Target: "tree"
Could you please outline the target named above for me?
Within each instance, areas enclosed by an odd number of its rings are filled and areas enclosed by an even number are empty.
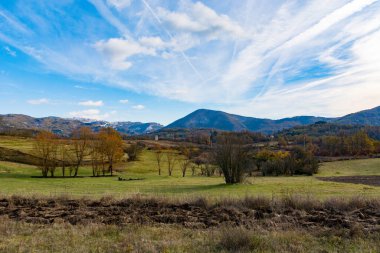
[[[93,140],[89,143],[89,150],[92,168],[93,176],[99,176],[102,171],[103,177],[105,174],[105,163],[106,161],[104,149],[103,150],[101,139],[100,141],[99,135],[94,135],[94,136]]]
[[[58,149],[57,154],[59,155],[57,155],[59,162],[61,165],[62,172],[62,176],[65,177],[66,173],[66,167],[71,166],[72,160],[72,155],[70,151],[70,147],[68,144],[67,140],[61,140],[56,144],[58,144],[57,149]]]
[[[249,158],[246,150],[244,147],[244,141],[239,137],[232,134],[223,134],[218,136],[217,143],[214,149],[214,159],[216,164],[222,171],[225,178],[225,183],[230,184],[240,183],[243,181],[244,175],[249,165]]]
[[[83,160],[86,155],[88,155],[88,146],[89,142],[93,136],[93,133],[91,129],[87,127],[82,127],[79,129],[74,131],[73,134],[72,142],[71,147],[72,145],[72,152],[74,153],[75,163],[74,172],[74,176],[75,178],[78,174],[79,167],[82,165]]]
[[[119,133],[115,130],[111,128],[105,128],[100,131],[99,136],[102,148],[102,152],[104,152],[105,156],[107,159],[109,165],[108,170],[111,174],[112,176],[113,174],[113,169],[114,163],[118,162],[122,158],[124,154],[123,145],[123,141]]]
[[[172,176],[172,172],[173,172],[176,161],[176,154],[174,152],[170,151],[169,151],[167,152],[166,153],[167,162],[168,168],[168,175],[171,176]]]
[[[54,177],[54,173],[57,165],[57,147],[56,136],[50,132],[42,131],[36,136],[34,146],[34,151],[35,155],[41,159],[38,167],[40,168],[43,177],[47,177],[49,172],[50,172],[51,177]]]
[[[189,159],[186,158],[182,160],[181,159],[180,166],[183,178],[184,176],[185,178],[186,172],[191,163]]]
[[[161,175],[161,164],[163,156],[163,153],[161,149],[157,149],[155,152],[155,157],[157,164],[158,171],[158,175]]]

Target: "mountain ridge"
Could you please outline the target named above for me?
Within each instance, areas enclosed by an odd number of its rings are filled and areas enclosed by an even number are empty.
[[[178,128],[187,128],[191,129],[202,128],[208,128],[229,131],[251,131],[260,132],[268,134],[297,126],[308,125],[316,123],[320,121],[342,124],[380,126],[380,106],[374,108],[348,114],[344,116],[335,118],[311,116],[301,116],[289,117],[275,120],[263,118],[248,117],[234,114],[227,113],[222,111],[203,109],[199,109],[173,122],[165,127],[164,129]]]
[[[83,127],[89,127],[95,131],[97,131],[104,127],[111,127],[122,133],[130,135],[138,135],[152,132],[162,128],[163,126],[158,123],[152,122],[145,123],[141,122],[133,122],[129,121],[123,122],[111,122],[99,120],[75,119],[63,118],[52,116],[37,118],[22,114],[5,114],[0,116],[0,129],[22,129],[45,130],[50,131],[56,134],[67,136],[71,134],[76,129]]]
[[[191,129],[211,129],[229,131],[251,131],[272,134],[279,131],[297,126],[303,126],[313,124],[319,122],[325,122],[350,125],[357,125],[380,126],[380,106],[374,108],[348,114],[344,116],[332,118],[327,117],[303,116],[288,117],[275,120],[264,118],[260,118],[250,117],[227,113],[222,111],[203,109],[199,109],[173,122],[165,127],[159,123],[151,122],[144,123],[127,121],[111,122],[99,120],[77,119],[63,118],[52,116],[37,118],[22,114],[10,114],[0,115],[0,130],[5,128],[12,129],[20,129],[47,130],[60,135],[68,135],[74,130],[83,126],[87,126],[96,131],[103,127],[111,127],[122,133],[130,135],[138,135],[150,133],[161,130],[178,128]]]

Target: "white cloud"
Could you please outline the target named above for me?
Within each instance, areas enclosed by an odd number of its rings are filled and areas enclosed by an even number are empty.
[[[137,110],[141,110],[145,109],[145,106],[140,104],[138,105],[132,106],[132,108]]]
[[[130,6],[132,2],[132,0],[107,0],[108,5],[115,7],[116,9],[121,10],[125,8]]]
[[[111,68],[115,70],[127,70],[132,66],[132,62],[127,60],[128,58],[136,55],[148,55],[153,56],[156,54],[154,49],[145,47],[140,45],[139,43],[121,38],[112,38],[106,41],[100,41],[95,44],[95,48],[102,53],[106,57],[109,62]]]
[[[195,4],[189,4],[189,6],[186,13],[184,12],[169,11],[163,8],[158,8],[158,16],[167,23],[173,28],[179,31],[197,33],[201,34],[206,35],[211,39],[224,38],[232,38],[230,37],[240,38],[245,37],[245,33],[238,23],[234,22],[231,18],[226,15],[217,13],[212,9],[200,2],[196,2]]]
[[[49,100],[45,98],[40,98],[42,99],[35,99],[29,100],[26,102],[32,105],[36,105],[49,104],[50,102]]]
[[[119,100],[119,103],[125,104],[129,103],[129,100],[127,99],[122,99],[124,100]]]
[[[68,114],[72,117],[77,118],[89,119],[100,120],[104,120],[108,118],[109,118],[110,114],[108,113],[102,114],[100,110],[94,109],[87,109],[89,110],[75,111],[71,112]],[[114,114],[116,113],[111,113]]]
[[[86,101],[83,101],[78,103],[79,105],[84,106],[99,107],[104,105],[103,101],[101,100],[97,101],[90,100]]]
[[[56,29],[54,23],[67,21],[54,10],[55,16],[44,17],[45,11],[33,14],[45,19],[44,25],[27,32],[29,28],[7,12],[0,13],[0,22],[7,24],[0,32],[0,39],[13,50],[26,53],[41,63],[50,71],[57,72],[76,80],[113,86],[162,97],[216,107],[248,115],[270,117],[291,114],[323,114],[328,111],[341,113],[378,105],[380,59],[378,57],[380,49],[377,32],[380,28],[380,1],[370,0],[331,0],[309,1],[296,0],[278,1],[263,1],[241,0],[211,1],[206,4],[189,0],[173,1],[135,1],[120,14],[112,8],[123,5],[122,1],[113,4],[104,0],[90,0],[101,16],[91,17],[94,23],[80,31],[84,38],[72,38],[72,34],[60,33],[58,37],[53,33],[44,33]],[[114,38],[109,38],[111,28]]]
[[[154,48],[159,49],[165,48],[169,45],[163,41],[162,40],[160,37],[156,37],[156,36],[154,37],[141,37],[139,40],[140,44],[146,47],[150,48]]]

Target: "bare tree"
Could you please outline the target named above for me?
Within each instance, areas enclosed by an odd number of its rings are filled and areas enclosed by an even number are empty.
[[[173,151],[169,151],[167,152],[166,153],[167,162],[168,168],[168,172],[169,176],[172,176],[172,172],[173,172],[176,161],[176,153],[172,152]]]
[[[186,172],[191,163],[189,159],[184,159],[180,161],[180,166],[183,178],[184,176],[185,178]]]
[[[193,176],[195,175],[196,169],[197,168],[193,163],[191,166],[192,177]]]
[[[66,168],[70,166],[72,162],[72,155],[70,151],[70,148],[68,144],[67,140],[61,140],[56,144],[58,144],[57,148],[58,150],[57,155],[59,162],[61,166],[62,172],[62,176],[65,177],[66,173]]]
[[[244,175],[249,165],[249,158],[247,152],[244,147],[244,141],[239,137],[232,134],[224,134],[219,136],[216,147],[214,149],[214,158],[217,165],[222,171],[225,178],[226,184],[232,184],[239,183],[243,181]]]
[[[91,129],[87,127],[81,127],[81,128],[73,132],[73,138],[71,146],[72,146],[72,151],[74,155],[75,161],[74,172],[74,176],[75,178],[78,174],[79,167],[82,165],[83,160],[86,155],[88,155],[88,145],[93,135],[93,133]]]
[[[161,164],[163,156],[163,153],[161,149],[159,149],[155,151],[155,157],[157,164],[158,171],[158,175],[161,175]]]
[[[50,172],[51,176],[54,177],[54,173],[57,165],[57,144],[56,137],[55,135],[51,133],[46,131],[42,131],[36,136],[34,146],[34,151],[35,155],[39,157],[41,162],[40,163],[38,167],[41,169],[42,175],[43,177],[47,177],[49,172]]]
[[[93,140],[89,143],[89,150],[91,162],[93,176],[99,176],[101,172],[105,173],[104,170],[105,165],[104,164],[105,160],[104,157],[104,153],[102,147],[101,142],[98,136],[99,135],[94,135],[94,136]]]

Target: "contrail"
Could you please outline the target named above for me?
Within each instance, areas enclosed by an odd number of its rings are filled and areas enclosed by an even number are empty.
[[[160,19],[153,10],[150,6],[145,0],[141,0],[153,16],[159,24],[161,27],[167,34],[170,38],[172,41],[173,39],[173,35],[162,25],[162,21]],[[181,54],[185,60],[189,65],[202,81],[204,81],[204,79],[203,77],[193,64],[191,62],[187,56],[183,51],[184,50],[179,50]]]

